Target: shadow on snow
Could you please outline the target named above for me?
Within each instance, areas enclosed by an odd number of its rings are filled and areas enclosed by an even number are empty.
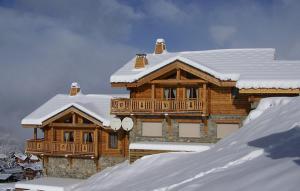
[[[260,148],[263,148],[264,150],[267,154],[266,156],[272,158],[272,159],[289,158],[295,158],[300,157],[300,126],[295,126],[295,127],[287,131],[279,133],[272,134],[252,141],[248,142],[248,145]],[[300,159],[297,159],[293,161],[300,166]]]

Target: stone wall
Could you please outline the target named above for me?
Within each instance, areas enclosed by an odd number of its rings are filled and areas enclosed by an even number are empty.
[[[130,142],[185,142],[208,143],[214,143],[218,141],[217,134],[217,127],[216,120],[228,120],[243,121],[246,116],[234,115],[212,115],[207,118],[199,117],[187,117],[181,118],[183,117],[166,118],[162,119],[162,137],[148,137],[142,136],[142,123],[144,119],[152,119],[155,117],[149,117],[145,116],[135,119],[135,124],[133,129],[130,133]],[[207,121],[207,125],[208,131],[206,135],[205,131],[205,127],[204,123],[200,123],[200,130],[201,138],[187,138],[179,137],[179,125],[177,121],[181,119],[200,120]],[[168,119],[171,126],[171,133],[168,132]]]
[[[87,178],[101,170],[104,170],[105,168],[113,166],[126,160],[124,157],[119,157],[103,156],[98,159],[100,160],[88,159],[77,158],[55,157],[48,157],[47,162],[44,162],[45,175],[55,177],[76,178],[81,178],[79,179]]]

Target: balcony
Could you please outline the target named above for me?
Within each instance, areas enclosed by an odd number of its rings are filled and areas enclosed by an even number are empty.
[[[154,114],[175,113],[195,113],[204,114],[204,109],[202,101],[198,99],[189,99],[179,100],[171,99],[173,100],[159,99],[134,99],[124,98],[121,98],[117,99],[112,99],[111,102],[111,113],[114,114],[120,114],[118,115],[125,114],[137,113],[146,114]]]
[[[38,154],[38,153],[64,155],[69,155],[67,154],[74,155],[94,155],[95,153],[95,148],[96,148],[94,143],[86,143],[88,144],[80,143],[71,143],[57,142],[53,141],[53,142],[46,141],[43,139],[30,139],[32,140],[27,140],[26,151],[26,152]]]

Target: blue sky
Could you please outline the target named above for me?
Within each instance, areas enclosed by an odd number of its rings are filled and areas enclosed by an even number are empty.
[[[0,96],[0,110],[1,130],[5,129],[22,132],[22,137],[28,136],[28,131],[21,129],[19,124],[21,119],[51,97],[59,93],[67,93],[72,81],[79,81],[84,93],[107,93],[116,92],[120,90],[111,90],[109,82],[109,76],[137,53],[153,52],[154,45],[156,38],[165,38],[167,45],[168,51],[202,50],[224,48],[236,48],[271,47],[277,50],[276,58],[287,59],[300,59],[300,1],[294,0],[259,1],[251,0],[229,1],[219,1],[195,0],[189,1],[155,0],[151,1],[91,0],[0,0]]]

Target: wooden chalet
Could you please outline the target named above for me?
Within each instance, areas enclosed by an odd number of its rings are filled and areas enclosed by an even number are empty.
[[[121,130],[117,131],[110,130],[110,120],[113,116],[110,115],[110,101],[113,96],[107,95],[85,95],[81,93],[79,85],[73,82],[69,95],[61,94],[57,95],[41,106],[22,120],[23,127],[33,129],[33,138],[28,140],[26,144],[26,152],[32,154],[36,155],[43,159],[45,174],[51,176],[83,178],[90,176],[100,170],[126,159],[128,151],[128,137],[126,132]],[[41,129],[41,133],[37,132]]]
[[[231,49],[202,51],[180,52],[171,53],[166,51],[166,42],[162,39],[158,39],[155,45],[154,53],[137,55],[112,75],[110,81],[113,88],[125,88],[130,91],[130,98],[112,98],[111,103],[111,113],[122,119],[126,117],[131,117],[135,123],[130,135],[130,143],[148,143],[171,142],[184,143],[188,142],[203,143],[213,143],[239,129],[242,122],[249,113],[251,109],[255,108],[259,100],[264,97],[279,96],[297,96],[300,92],[300,67],[299,61],[283,61],[275,59],[275,50],[270,48],[260,49]],[[147,154],[161,152],[147,147],[147,149],[130,149],[130,157],[135,159]]]

